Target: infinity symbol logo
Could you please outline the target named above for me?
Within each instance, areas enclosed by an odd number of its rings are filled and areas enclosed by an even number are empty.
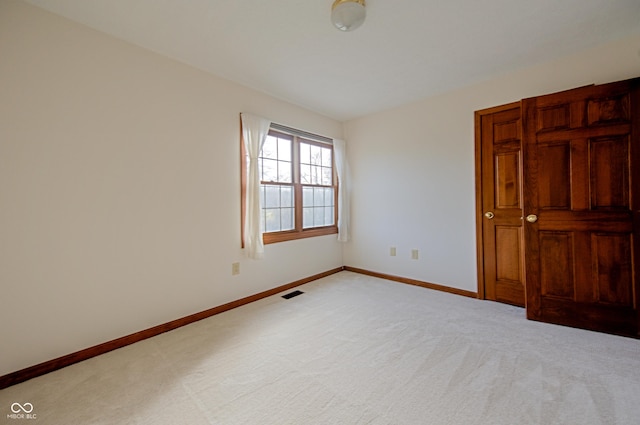
[[[22,405],[18,403],[13,403],[11,406],[11,411],[14,413],[24,412],[25,413],[30,413],[32,412],[34,408],[32,404],[30,403],[25,403]]]

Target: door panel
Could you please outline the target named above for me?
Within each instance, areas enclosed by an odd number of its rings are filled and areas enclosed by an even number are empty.
[[[522,219],[522,168],[520,107],[518,103],[476,113],[477,163],[480,170],[478,193],[480,203],[478,207],[480,236],[479,253],[481,274],[479,278],[479,293],[482,298],[516,305],[524,306],[524,257]],[[488,217],[484,213],[490,213]]]
[[[592,244],[594,248],[594,258],[593,265],[596,271],[597,284],[596,286],[598,302],[627,307],[632,307],[632,287],[627,283],[632,281],[632,274],[631,251],[632,242],[630,235],[610,234],[596,234],[592,235]]]
[[[540,266],[540,272],[542,287],[542,294],[546,296],[551,296],[559,298],[574,299],[575,280],[572,265],[574,261],[574,241],[573,234],[569,232],[540,232],[540,249],[546,254],[541,257]]]
[[[513,150],[496,154],[495,157],[496,162],[495,167],[495,176],[497,180],[496,185],[496,209],[507,209],[514,208],[521,209],[520,191],[521,183],[520,178],[521,170],[520,163],[521,165],[520,150]]]
[[[631,165],[640,163],[637,122],[632,126],[632,103],[640,99],[637,80],[584,88],[523,100],[524,214],[537,216],[537,220],[525,223],[526,290],[527,316],[531,319],[627,335],[638,335],[638,287],[635,269],[639,250],[636,223],[640,210],[638,180],[630,178],[636,172]]]
[[[571,157],[571,150],[569,142],[563,142],[552,144],[540,144],[538,148],[539,164],[538,168],[539,184],[538,204],[540,209],[566,209],[570,207],[571,203],[571,186],[566,183],[570,181],[571,169],[570,165]]]
[[[520,264],[520,259],[523,253],[521,251],[522,241],[520,228],[512,226],[495,226],[496,252],[501,261],[497,262],[496,281],[509,281],[519,284],[522,280],[522,272]]]
[[[591,209],[614,209],[629,210],[629,178],[630,172],[629,141],[628,137],[617,136],[612,138],[596,138],[589,141],[591,173]]]
[[[593,99],[588,99],[587,104],[587,110],[588,126],[592,126],[602,124],[609,124],[615,122],[629,122],[630,118],[630,97],[629,93],[621,93],[610,96]]]

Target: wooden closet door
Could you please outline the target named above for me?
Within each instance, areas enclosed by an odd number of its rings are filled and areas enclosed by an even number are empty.
[[[536,320],[625,335],[638,335],[638,305],[640,298],[637,276],[637,268],[640,251],[638,228],[640,216],[640,145],[639,124],[640,79],[581,88],[565,92],[523,100],[524,195],[527,317]]]
[[[480,284],[479,293],[482,298],[521,306],[525,304],[524,281],[522,211],[523,206],[522,190],[521,115],[520,102],[476,112],[476,167],[479,171],[477,191],[481,204],[478,208],[480,234],[478,246],[481,250],[478,255],[482,262],[479,266],[480,273],[479,280]]]

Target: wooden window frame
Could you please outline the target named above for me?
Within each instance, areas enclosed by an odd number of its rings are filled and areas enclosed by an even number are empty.
[[[270,129],[269,134],[273,136],[283,135],[292,138],[292,156],[294,199],[294,229],[290,230],[263,233],[263,241],[265,245],[275,243],[334,234],[338,234],[338,181],[335,166],[335,153],[332,144],[319,142],[279,130]],[[328,187],[323,185],[301,184],[300,179],[300,151],[299,146],[301,142],[325,148],[330,147],[332,152],[332,186],[334,190],[334,225],[304,229],[303,222],[302,190],[303,186]],[[244,219],[246,211],[246,191],[247,155],[244,143],[241,136],[241,233],[242,248],[244,246]],[[276,182],[261,182],[259,184],[279,184]]]

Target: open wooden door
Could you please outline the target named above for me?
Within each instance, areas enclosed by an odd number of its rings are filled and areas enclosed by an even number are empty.
[[[531,319],[618,334],[638,336],[640,291],[637,276],[640,253],[639,237],[640,199],[640,78],[616,83],[594,86],[523,100],[524,206],[527,317]]]
[[[479,294],[481,298],[522,306],[525,302],[524,279],[524,256],[522,211],[523,205],[522,182],[521,115],[520,102],[476,112],[476,148],[478,236],[479,272]]]

